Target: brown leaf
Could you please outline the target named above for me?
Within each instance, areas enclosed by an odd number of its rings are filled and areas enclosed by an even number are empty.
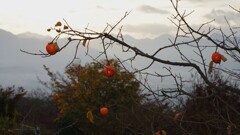
[[[60,33],[61,31],[61,29],[56,29],[56,32]]]
[[[158,131],[154,134],[157,135],[161,135],[160,132],[161,131]]]
[[[60,26],[63,24],[59,21],[55,24],[55,27]]]
[[[231,133],[231,126],[229,124],[226,129],[227,129],[227,131],[228,135],[232,134]]]
[[[221,60],[225,61],[223,62],[227,61],[227,58],[225,56],[221,55]]]
[[[94,119],[93,116],[92,111],[88,111],[87,114],[87,119],[92,123],[94,123]]]
[[[174,120],[177,120],[179,117],[181,113],[180,112],[176,112],[175,117],[174,115]]]
[[[213,66],[213,62],[212,60],[209,64],[209,68],[208,73],[211,74],[212,72]]]
[[[54,43],[56,49],[57,49],[58,52],[60,49],[57,43],[57,42]]]
[[[84,39],[82,44],[85,48],[87,41],[87,39]]]
[[[163,135],[167,135],[165,130],[161,130],[162,134]]]
[[[64,25],[64,29],[63,27],[64,30],[69,28],[67,27],[69,26]]]

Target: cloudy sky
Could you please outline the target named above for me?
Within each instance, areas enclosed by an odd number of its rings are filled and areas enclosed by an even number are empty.
[[[1,0],[0,11],[0,28],[16,34],[27,32],[32,32],[44,35],[53,35],[45,30],[53,25],[58,21],[62,21],[64,17],[72,27],[80,30],[84,29],[88,24],[91,29],[99,31],[103,30],[107,23],[112,24],[116,23],[123,16],[126,11],[132,11],[130,15],[123,21],[122,25],[124,25],[124,33],[132,35],[137,38],[141,38],[148,37],[153,38],[162,34],[173,31],[172,24],[168,19],[174,12],[170,0],[94,0],[6,0]],[[181,0],[180,5],[180,9],[189,11],[195,10],[195,12],[190,16],[188,21],[194,24],[200,24],[205,21],[211,19],[216,19],[215,25],[223,23],[223,15],[227,15],[232,20],[234,24],[240,23],[240,21],[233,17],[234,13],[229,6],[230,5],[239,7],[240,1],[236,0]]]

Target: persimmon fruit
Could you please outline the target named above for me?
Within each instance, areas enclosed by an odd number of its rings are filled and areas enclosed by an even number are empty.
[[[51,43],[53,42],[49,43],[46,45],[46,50],[48,53],[48,54],[52,55],[56,54],[59,50],[59,48],[57,44],[58,43]]]
[[[112,77],[115,73],[115,68],[111,66],[110,67],[109,65],[105,67],[104,70],[104,74],[108,77]]]
[[[100,112],[102,116],[106,116],[108,113],[108,108],[106,107],[101,107],[100,110]]]
[[[212,55],[212,61],[215,63],[220,63],[222,58],[221,54],[217,52],[214,52]]]

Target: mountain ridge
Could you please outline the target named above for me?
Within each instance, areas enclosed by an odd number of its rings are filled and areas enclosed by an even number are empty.
[[[10,32],[0,29],[0,85],[11,85],[22,86],[30,89],[35,88],[40,85],[37,78],[44,80],[50,80],[46,72],[43,68],[43,64],[44,65],[48,66],[51,70],[63,73],[66,67],[69,63],[74,57],[76,49],[77,42],[73,42],[69,44],[66,48],[57,54],[50,57],[42,57],[39,55],[31,55],[21,52],[20,49],[28,52],[35,53],[41,53],[38,51],[46,52],[45,47],[47,43],[53,39],[47,36],[44,36],[32,33],[19,34],[15,35]],[[160,48],[170,44],[169,38],[174,38],[170,35],[166,34],[158,37],[154,39],[137,39],[129,35],[124,35],[124,41],[128,44],[136,47],[148,54],[152,54]],[[94,55],[98,56],[102,50],[102,46],[100,41],[98,40],[90,42],[89,51],[87,47],[79,46],[77,56],[80,60],[81,64],[93,61],[86,53],[88,51],[90,55],[95,57]],[[117,45],[112,47],[114,49],[108,51],[109,56],[115,58],[115,56],[122,59],[127,59],[134,56],[134,52],[128,52],[123,55],[121,46]],[[177,61],[181,58],[177,54],[176,50],[170,50],[168,48],[161,51],[161,53],[155,56],[165,60],[170,60]],[[134,60],[134,66],[140,68],[140,69],[146,67],[147,63],[148,64],[152,62],[142,57],[139,57]],[[150,70],[163,72],[161,66],[164,66],[158,63],[154,64]],[[189,50],[189,47],[185,47],[183,51],[193,59],[195,59],[194,57],[193,50]],[[60,38],[58,41],[59,46],[64,46],[67,40],[66,38]],[[207,50],[209,51],[205,54],[206,58],[211,54],[212,50]],[[216,33],[213,37],[217,37]],[[201,43],[205,43],[205,41]]]
[[[38,34],[31,32],[23,32],[25,33],[16,34],[17,37],[22,39],[31,38],[36,38],[41,40],[46,39],[52,39],[52,37],[51,36],[47,36]]]

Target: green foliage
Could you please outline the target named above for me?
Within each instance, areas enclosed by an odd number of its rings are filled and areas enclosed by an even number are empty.
[[[0,134],[3,135],[13,134],[17,134],[17,130],[16,129],[18,125],[18,118],[19,114],[16,109],[16,105],[22,97],[26,94],[25,90],[21,87],[20,87],[16,89],[14,86],[5,88],[4,89],[1,85],[0,88],[0,126]]]
[[[59,113],[58,120],[70,121],[70,122],[79,124],[84,132],[90,133],[95,132],[97,133],[106,132],[103,127],[112,128],[110,133],[118,132],[113,129],[120,128],[119,121],[116,117],[119,115],[126,115],[126,110],[130,109],[134,106],[139,105],[143,97],[140,92],[140,84],[135,79],[134,74],[124,71],[118,64],[116,60],[109,60],[108,62],[104,61],[97,63],[93,62],[82,66],[78,64],[74,64],[69,67],[65,70],[65,76],[53,73],[46,67],[45,68],[52,80],[51,85],[54,91],[53,100],[59,109]],[[103,71],[107,63],[114,67],[117,70],[113,77],[109,78],[104,75]],[[102,107],[105,106],[109,108],[109,114],[105,117],[101,116],[99,112],[100,107]],[[94,119],[94,124],[91,124],[86,117],[86,113],[92,110]],[[92,130],[94,127],[95,131]],[[112,123],[115,121],[115,124]]]
[[[17,132],[16,127],[17,129],[18,124],[17,126],[18,123],[17,122],[18,113],[15,111],[13,116],[12,117],[6,116],[0,116],[0,134],[5,135],[12,134],[16,134]]]

